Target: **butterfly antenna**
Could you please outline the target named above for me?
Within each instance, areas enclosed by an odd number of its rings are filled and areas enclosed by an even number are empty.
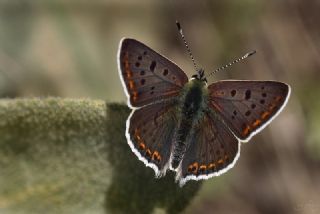
[[[190,48],[189,47],[184,35],[180,24],[179,21],[176,21],[176,24],[179,32],[181,36],[186,48],[193,63],[195,70],[198,71],[198,68],[196,64]]]
[[[208,76],[210,76],[217,72],[221,70],[223,70],[230,66],[243,60],[255,54],[256,53],[255,49],[254,51],[249,52],[244,55],[241,57],[223,66],[219,68],[218,68],[209,74]]]

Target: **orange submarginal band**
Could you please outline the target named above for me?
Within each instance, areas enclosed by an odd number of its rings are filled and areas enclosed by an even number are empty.
[[[261,120],[257,119],[253,122],[252,126],[253,124],[253,127],[256,127],[260,125],[261,124]]]
[[[245,136],[247,136],[248,135],[250,130],[250,126],[247,125],[243,130],[242,134]]]
[[[267,112],[263,112],[261,115],[261,118],[264,119],[266,119],[270,114],[270,112],[266,111]]]
[[[199,168],[200,171],[205,171],[207,167],[205,166],[207,165],[201,165]]]
[[[127,51],[124,56],[124,66],[127,77],[129,80],[132,76],[132,71],[130,69],[129,59],[129,55]]]

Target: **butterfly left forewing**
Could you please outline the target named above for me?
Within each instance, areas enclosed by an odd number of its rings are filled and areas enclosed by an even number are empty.
[[[182,88],[188,79],[185,73],[174,63],[137,40],[125,38],[120,43],[118,57],[118,61],[120,76],[129,100],[128,104],[132,107],[141,107],[161,100],[178,96]]]
[[[239,156],[240,152],[240,143],[236,137],[232,133],[215,115],[214,113],[209,110],[204,113],[200,120],[199,120],[190,133],[187,144],[190,145],[186,152],[178,169],[177,179],[180,183],[180,185],[184,185],[189,180],[196,180],[207,179],[211,177],[217,176],[225,172],[229,169],[232,168]]]
[[[283,108],[287,102],[290,94],[290,87],[284,83],[272,81],[219,81],[208,86],[209,94],[209,101],[208,106],[215,111],[238,138],[243,141],[247,141],[255,134],[264,128]]]

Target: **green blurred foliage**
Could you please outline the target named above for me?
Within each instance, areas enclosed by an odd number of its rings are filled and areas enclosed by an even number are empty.
[[[0,188],[0,213],[61,213],[94,212],[103,213],[104,195],[110,181],[111,172],[110,165],[105,156],[105,136],[106,106],[104,101],[99,101],[46,98],[48,99],[26,99],[4,100],[0,101]]]

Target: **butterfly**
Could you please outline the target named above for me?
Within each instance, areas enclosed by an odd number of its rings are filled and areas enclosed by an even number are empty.
[[[120,43],[118,54],[119,75],[128,99],[128,105],[132,110],[126,122],[126,130],[125,135],[128,143],[133,152],[146,166],[150,167],[155,171],[156,177],[164,176],[168,169],[176,171],[176,179],[182,187],[188,180],[196,180],[207,179],[224,173],[234,166],[239,157],[241,142],[249,141],[253,136],[260,131],[276,117],[287,103],[290,93],[290,86],[284,83],[273,81],[252,81],[230,80],[218,81],[208,85],[203,70],[198,70],[197,74],[188,79],[184,71],[171,61],[137,40],[128,38],[123,38]]]

